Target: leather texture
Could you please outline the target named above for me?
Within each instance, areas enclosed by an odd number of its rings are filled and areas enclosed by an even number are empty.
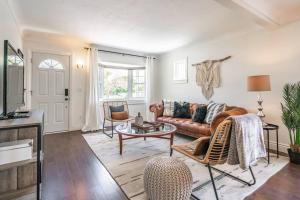
[[[112,112],[111,114],[111,118],[114,120],[125,120],[129,118],[128,112],[124,111],[122,112]]]
[[[177,133],[178,133],[190,136],[195,138],[199,138],[205,136],[211,136],[211,135],[222,121],[228,117],[232,115],[238,115],[247,114],[247,110],[243,108],[239,107],[231,106],[226,106],[226,109],[215,117],[216,118],[212,121],[211,125],[203,123],[193,122],[191,118],[175,118],[167,116],[163,116],[163,111],[164,109],[162,104],[153,104],[149,106],[150,112],[154,112],[155,120],[161,122],[169,123],[174,125],[178,128]],[[206,105],[204,104],[190,103],[190,111],[192,116],[194,112],[195,112],[199,105]]]
[[[193,122],[192,119],[182,118],[176,118],[164,116],[157,118],[157,121],[162,122],[168,123],[172,124],[176,126],[178,130],[176,131],[182,134],[191,136],[192,137],[198,138],[202,136],[210,136],[210,125],[208,124],[202,124],[197,122]]]

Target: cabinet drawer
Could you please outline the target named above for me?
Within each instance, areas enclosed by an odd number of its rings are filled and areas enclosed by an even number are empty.
[[[19,189],[26,188],[26,187],[35,185],[37,181],[37,166],[36,162],[34,162],[29,164],[21,166],[18,167],[18,174],[17,181],[18,179],[17,188]]]
[[[0,172],[0,194],[3,193],[15,190],[17,189],[17,167],[16,167],[1,171]]]

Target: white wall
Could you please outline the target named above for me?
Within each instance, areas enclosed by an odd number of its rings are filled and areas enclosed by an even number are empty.
[[[242,106],[253,112],[256,112],[256,93],[247,92],[246,85],[246,79],[248,75],[263,74],[269,74],[271,78],[272,91],[263,93],[264,101],[264,109],[267,122],[278,124],[280,126],[279,139],[281,150],[284,152],[289,143],[287,130],[281,122],[281,112],[280,103],[282,100],[282,88],[285,83],[300,81],[300,24],[299,22],[274,30],[259,30],[250,32],[246,34],[223,38],[212,41],[204,42],[197,42],[165,54],[160,56],[157,80],[159,87],[156,88],[156,99],[160,100],[164,98],[194,102],[207,102],[201,92],[201,88],[196,85],[195,78],[196,69],[191,64],[210,59],[218,59],[226,56],[231,55],[231,59],[223,63],[221,67],[221,75],[222,83],[220,88],[215,89],[215,93],[212,99],[217,102],[224,102],[230,105]],[[172,67],[174,61],[188,56],[188,84],[176,84],[172,83]],[[271,137],[273,147],[275,138]]]
[[[79,39],[67,37],[60,35],[56,34],[44,33],[29,31],[25,31],[23,39],[24,43],[24,52],[26,59],[28,82],[27,80],[28,88],[27,97],[26,99],[28,108],[31,108],[31,96],[30,92],[31,88],[31,62],[32,52],[43,52],[54,53],[71,56],[70,85],[70,111],[69,130],[79,130],[83,127],[85,119],[85,112],[86,78],[86,70],[77,68],[76,65],[78,62],[81,63],[85,61],[86,50],[83,48],[91,45]],[[145,102],[133,100],[129,102],[130,115],[135,116],[139,111],[145,117],[146,109]],[[112,51],[116,51],[125,53],[129,53],[141,55],[140,53],[101,46],[93,45],[98,48]],[[126,57],[126,61],[132,61],[130,57]]]
[[[30,92],[31,88],[31,62],[32,52],[42,52],[60,54],[64,55],[68,55],[71,57],[70,76],[70,104],[69,127],[70,130],[80,130],[83,126],[85,114],[85,95],[86,71],[80,68],[78,69],[76,65],[85,61],[85,52],[84,47],[89,46],[84,42],[75,38],[65,37],[60,35],[34,32],[24,32],[24,52],[26,60],[28,80],[28,91],[27,96],[28,108],[32,107],[31,106],[31,96]]]
[[[4,40],[9,40],[9,41],[16,50],[19,49],[23,50],[22,49],[22,42],[21,33],[18,25],[10,8],[7,0],[0,0],[0,80],[2,80],[3,72],[4,43]],[[3,83],[4,82],[0,81],[0,114],[2,113],[3,99]]]

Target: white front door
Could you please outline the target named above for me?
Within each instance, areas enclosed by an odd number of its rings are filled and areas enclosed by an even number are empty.
[[[45,132],[52,132],[67,131],[69,126],[68,124],[69,120],[69,79],[70,57],[65,55],[61,55],[44,53],[33,53],[32,58],[32,108],[43,109],[45,118],[44,125]]]

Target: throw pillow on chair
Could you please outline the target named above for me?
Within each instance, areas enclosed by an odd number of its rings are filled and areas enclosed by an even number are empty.
[[[111,118],[114,120],[124,120],[128,119],[129,115],[128,116],[128,112],[124,111],[120,112],[112,112],[111,114]]]

